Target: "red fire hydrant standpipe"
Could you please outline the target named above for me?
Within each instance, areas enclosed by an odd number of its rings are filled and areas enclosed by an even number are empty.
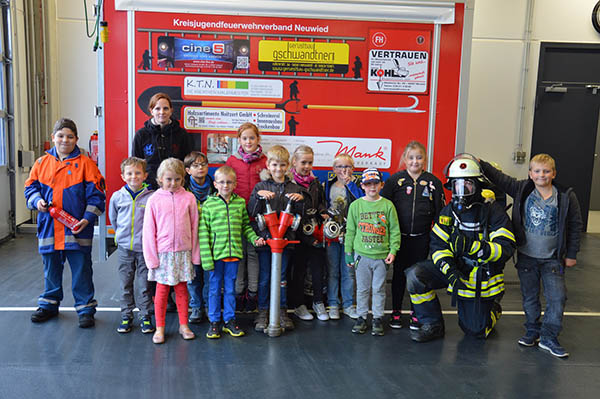
[[[266,241],[272,251],[271,264],[270,298],[269,324],[265,332],[271,337],[275,337],[280,336],[283,330],[280,325],[280,302],[282,255],[283,250],[288,244],[295,243],[299,243],[299,241],[285,239],[284,237],[288,227],[296,231],[300,223],[300,216],[291,214],[291,199],[287,204],[285,210],[280,212],[280,217],[277,216],[277,212],[273,211],[268,200],[265,199],[266,203],[266,214],[257,216],[258,225],[260,229],[268,228],[270,234],[272,238]]]

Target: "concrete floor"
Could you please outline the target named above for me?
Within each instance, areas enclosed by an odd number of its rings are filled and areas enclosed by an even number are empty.
[[[600,235],[585,234],[577,268],[568,271],[567,282],[569,297],[561,342],[572,354],[567,360],[556,358],[536,348],[522,348],[515,342],[523,331],[518,281],[512,264],[506,267],[507,292],[503,301],[504,314],[494,334],[486,342],[464,338],[446,296],[442,294],[446,318],[446,338],[431,343],[415,344],[408,338],[408,329],[396,330],[386,329],[385,337],[358,336],[351,333],[352,320],[302,322],[296,319],[296,330],[273,339],[251,330],[252,315],[238,315],[241,324],[249,333],[243,338],[223,337],[219,340],[207,340],[204,336],[208,323],[192,327],[199,336],[195,341],[184,341],[178,336],[176,314],[169,314],[167,320],[167,343],[161,346],[152,345],[151,336],[141,334],[136,327],[132,333],[123,335],[114,332],[121,316],[118,311],[118,282],[114,257],[94,265],[94,278],[99,308],[96,327],[88,330],[79,329],[70,291],[70,272],[64,272],[65,297],[59,317],[41,325],[31,323],[29,319],[43,285],[41,263],[34,236],[20,236],[0,246],[0,381],[0,398],[60,398],[64,397],[101,398],[147,397],[152,398],[206,397],[217,398],[304,398],[308,397],[347,398],[363,397],[458,398],[498,397],[505,398],[596,398],[600,389],[600,298],[598,294]]]

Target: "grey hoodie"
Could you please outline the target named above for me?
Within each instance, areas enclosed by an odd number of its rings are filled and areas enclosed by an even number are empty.
[[[154,191],[146,187],[136,196],[135,201],[125,185],[120,190],[115,192],[110,199],[109,213],[109,217],[111,224],[115,231],[115,243],[122,248],[137,252],[142,252],[142,237],[144,214],[146,203]]]

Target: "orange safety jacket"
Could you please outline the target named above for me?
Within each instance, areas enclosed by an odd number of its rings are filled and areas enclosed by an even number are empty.
[[[37,228],[38,244],[40,253],[48,253],[58,250],[74,250],[91,251],[95,220],[105,211],[104,179],[95,163],[89,158],[81,154],[79,147],[75,147],[74,151],[62,161],[59,159],[55,146],[36,161],[25,184],[25,196],[28,209],[36,210],[38,202],[43,199],[47,203],[61,208],[79,220],[85,218],[90,222],[79,234],[74,235],[71,230],[58,221],[53,219],[47,211],[38,213]]]

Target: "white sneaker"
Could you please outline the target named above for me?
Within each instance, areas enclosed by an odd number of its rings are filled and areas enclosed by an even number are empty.
[[[314,318],[312,314],[310,313],[305,305],[299,305],[301,306],[295,308],[294,313],[296,316],[302,320],[307,320],[305,321],[313,320]]]
[[[329,318],[333,320],[338,320],[340,319],[340,315],[339,310],[337,306],[330,306],[332,307],[328,307],[328,310]]]
[[[353,305],[343,309],[343,313],[345,314],[352,319],[357,319],[358,317],[358,316],[355,305]]]
[[[318,303],[313,303],[312,307],[316,314],[318,319],[322,321],[326,321],[329,320],[329,316],[322,302]]]

